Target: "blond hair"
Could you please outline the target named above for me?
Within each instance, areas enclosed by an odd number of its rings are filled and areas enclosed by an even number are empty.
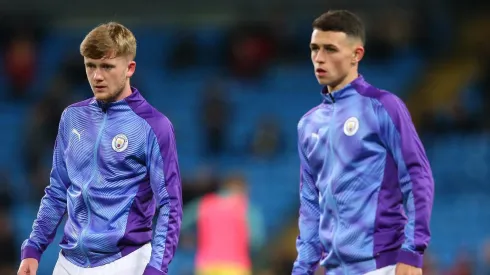
[[[98,26],[88,33],[80,45],[80,52],[82,56],[93,59],[121,57],[122,56],[134,59],[136,55],[136,38],[130,30],[121,24],[114,22],[109,22]]]

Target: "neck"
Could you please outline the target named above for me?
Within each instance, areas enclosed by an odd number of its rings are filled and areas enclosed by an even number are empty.
[[[132,94],[131,86],[130,85],[129,80],[128,80],[125,85],[124,89],[123,90],[115,100],[115,101],[119,101],[124,99]]]
[[[351,72],[338,83],[334,85],[329,85],[327,86],[329,93],[332,93],[339,90],[343,88],[349,84],[353,81],[358,77],[358,71],[356,70],[352,70]]]

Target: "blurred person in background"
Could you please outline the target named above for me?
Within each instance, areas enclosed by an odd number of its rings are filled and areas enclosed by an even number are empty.
[[[255,208],[248,198],[246,183],[242,175],[238,174],[233,174],[226,179],[222,189],[217,192],[205,195],[201,198],[187,204],[184,209],[185,214],[183,218],[182,227],[182,232],[189,231],[192,227],[197,226],[196,275],[252,275],[251,253],[262,247],[265,233],[261,212]]]
[[[250,143],[250,148],[247,148],[246,152],[252,152],[252,156],[261,159],[273,159],[279,155],[280,153],[284,151],[285,145],[284,136],[282,132],[279,124],[276,118],[272,116],[264,116],[259,120],[258,124],[254,130]]]
[[[225,65],[228,71],[231,72],[233,77],[251,82],[258,80],[263,77],[275,54],[275,45],[272,33],[269,27],[262,22],[242,22],[231,28],[225,39],[224,52],[223,57]]]
[[[329,11],[314,20],[310,48],[316,77],[323,88],[323,102],[301,117],[298,126],[298,147],[301,166],[300,179],[300,192],[299,235],[297,239],[298,256],[294,264],[292,274],[296,275],[313,274],[319,263],[326,268],[328,274],[422,275],[423,256],[430,239],[430,218],[432,210],[434,186],[431,170],[423,147],[404,103],[394,94],[380,90],[366,82],[358,72],[358,65],[364,55],[365,29],[360,19],[350,11]]]
[[[201,108],[201,112],[199,114],[199,118],[202,122],[204,129],[205,136],[203,140],[205,144],[204,145],[206,155],[211,156],[216,156],[220,155],[225,151],[227,142],[226,141],[226,134],[229,128],[231,120],[231,109],[222,84],[220,81],[212,80],[207,83],[204,89]]]
[[[35,274],[42,254],[53,239],[63,216],[68,213],[58,261],[54,269],[53,275],[96,274],[142,274],[146,275],[167,274],[178,242],[182,213],[181,182],[173,126],[169,120],[150,105],[135,88],[130,86],[130,79],[135,72],[136,40],[132,32],[121,24],[111,22],[100,25],[87,34],[80,46],[80,52],[84,59],[87,78],[94,94],[92,98],[73,104],[64,110],[60,120],[53,156],[53,164],[50,176],[50,185],[46,188],[31,235],[22,245],[21,262],[18,275]],[[152,221],[157,208],[159,213],[154,236],[152,230]]]
[[[202,165],[196,169],[193,176],[184,180],[183,185],[183,204],[186,205],[187,203],[195,200],[210,192],[216,192],[220,186],[220,179],[213,167],[206,165]]]
[[[27,90],[33,81],[34,80],[36,68],[35,68],[37,56],[34,41],[30,38],[28,36],[18,35],[11,40],[7,48],[5,60],[6,73],[10,81],[13,93],[11,98],[16,99],[24,98],[26,96]]]
[[[190,69],[197,64],[199,52],[197,50],[199,46],[196,42],[197,39],[195,33],[186,31],[187,30],[181,30],[173,37],[172,41],[175,41],[175,46],[172,48],[172,52],[169,56],[166,62],[173,72],[181,70]]]
[[[8,100],[21,102],[20,100],[28,101],[32,99],[28,97],[28,93],[36,77],[36,72],[39,59],[38,51],[40,44],[45,36],[45,28],[49,20],[37,13],[30,11],[17,14],[10,14],[2,9],[0,12],[0,51],[4,55],[0,57],[3,64],[8,87],[6,90],[12,92],[6,96]]]

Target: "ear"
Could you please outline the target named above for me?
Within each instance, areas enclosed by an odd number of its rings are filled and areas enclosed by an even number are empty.
[[[133,60],[128,63],[128,70],[126,74],[126,75],[129,79],[134,73],[136,68],[136,62]]]
[[[353,54],[352,55],[351,64],[354,65],[358,64],[362,59],[364,55],[365,51],[363,46],[357,46],[354,50]]]

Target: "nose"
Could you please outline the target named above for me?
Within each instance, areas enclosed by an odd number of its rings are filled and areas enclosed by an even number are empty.
[[[320,51],[317,51],[314,57],[315,64],[316,63],[322,64],[325,63],[325,54],[323,50],[318,50]]]
[[[92,76],[94,80],[98,81],[102,81],[103,79],[102,75],[99,69],[95,69],[93,73],[93,76]]]

